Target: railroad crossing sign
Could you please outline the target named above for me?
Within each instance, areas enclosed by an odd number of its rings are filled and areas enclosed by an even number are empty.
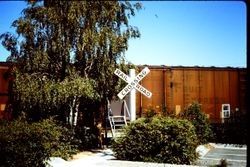
[[[149,98],[152,96],[152,93],[145,88],[139,84],[139,80],[140,81],[151,71],[147,68],[149,67],[145,67],[138,75],[133,78],[131,78],[121,71],[122,70],[116,69],[114,73],[115,74],[126,82],[128,83],[123,89],[123,90],[118,93],[118,97],[121,99],[123,99],[131,90],[135,88],[135,89],[139,91],[144,95]]]

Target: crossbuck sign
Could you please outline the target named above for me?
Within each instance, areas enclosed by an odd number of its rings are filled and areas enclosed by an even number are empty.
[[[149,67],[145,67],[138,75],[133,78],[131,78],[121,71],[122,70],[116,69],[114,73],[115,74],[126,82],[129,83],[123,89],[123,90],[118,93],[118,97],[121,99],[123,99],[131,90],[135,88],[135,89],[139,91],[144,95],[149,98],[152,96],[152,93],[138,83],[151,71],[147,68]]]

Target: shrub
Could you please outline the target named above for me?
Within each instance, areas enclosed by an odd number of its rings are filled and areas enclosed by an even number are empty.
[[[246,113],[235,110],[237,111],[231,111],[230,116],[231,117],[226,119],[225,118],[224,123],[215,123],[211,124],[212,128],[213,131],[215,135],[214,140],[213,142],[220,143],[242,144],[246,144],[247,142],[247,121],[248,121]]]
[[[44,166],[47,159],[52,156],[60,156],[66,158],[75,152],[76,148],[69,144],[70,140],[66,137],[67,129],[57,125],[52,119],[48,119],[37,123],[30,124],[21,120],[16,120],[12,122],[0,122],[0,147],[1,167],[6,167],[4,166],[13,167],[28,167],[26,166],[40,167]]]
[[[189,164],[197,159],[197,154],[195,150],[198,145],[197,142],[197,137],[195,133],[193,125],[187,120],[183,120],[175,118],[155,116],[151,118],[140,118],[129,125],[124,129],[124,136],[115,139],[112,143],[112,147],[115,157],[122,160],[141,161],[164,163]]]
[[[75,132],[75,137],[80,141],[79,145],[79,149],[82,150],[97,149],[95,148],[101,147],[99,141],[98,135],[100,134],[99,129],[95,126],[91,127],[81,126],[77,126]]]
[[[155,110],[151,105],[145,112],[145,116],[146,118],[150,118],[156,115],[157,115],[157,114]]]
[[[188,120],[191,121],[195,128],[195,131],[199,140],[199,144],[205,144],[210,140],[212,140],[213,136],[213,132],[210,125],[209,120],[205,113],[201,111],[201,106],[199,103],[195,102],[192,103],[192,104],[185,109],[183,113],[180,114],[180,117]]]

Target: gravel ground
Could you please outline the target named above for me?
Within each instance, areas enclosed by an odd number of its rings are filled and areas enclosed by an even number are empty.
[[[173,164],[153,163],[138,162],[126,161],[116,160],[111,149],[106,149],[102,150],[95,150],[92,152],[82,152],[74,156],[72,160],[66,161],[62,159],[59,157],[52,157],[48,162],[51,167],[80,167],[84,166],[93,167],[196,167],[193,165],[177,165]],[[196,150],[199,154],[201,159],[207,154],[209,150],[211,150],[215,148],[220,148],[241,149],[246,149],[246,145],[236,145],[220,144],[208,143],[210,144],[198,146]],[[208,166],[204,163],[199,163],[201,167],[202,166]]]

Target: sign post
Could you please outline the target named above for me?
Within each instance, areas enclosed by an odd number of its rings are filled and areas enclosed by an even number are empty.
[[[130,76],[128,76],[117,68],[114,73],[116,75],[128,83],[118,94],[118,96],[121,100],[122,99],[130,92],[130,99],[129,97],[130,103],[130,109],[129,107],[131,114],[131,121],[132,121],[136,119],[136,100],[135,89],[139,91],[144,95],[149,98],[152,96],[152,93],[138,83],[151,71],[147,68],[149,67],[145,67],[139,74],[135,76],[135,70],[131,68],[129,72]]]
[[[130,116],[130,120],[132,121],[136,120],[136,94],[135,89],[133,89],[130,91],[129,98],[129,106]],[[131,78],[135,78],[135,71],[134,69],[130,69],[129,72],[130,79]]]

